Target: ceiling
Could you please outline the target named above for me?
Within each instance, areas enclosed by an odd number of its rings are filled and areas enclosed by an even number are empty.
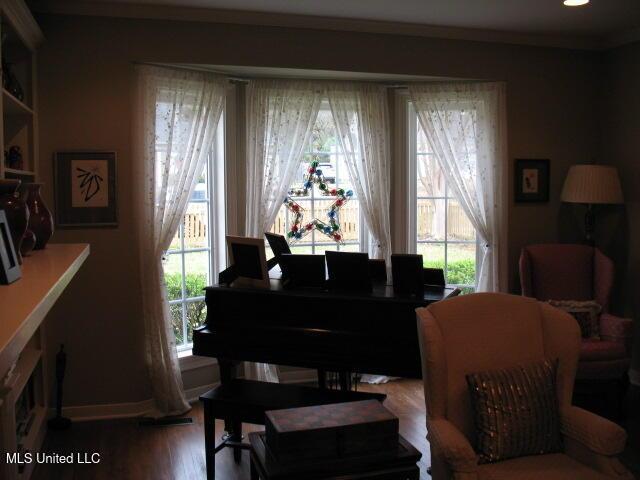
[[[183,7],[309,16],[328,17],[340,19],[365,20],[383,22],[391,22],[434,27],[450,27],[519,34],[560,36],[582,38],[611,43],[611,39],[631,37],[639,39],[640,25],[640,0],[592,0],[588,5],[580,7],[565,7],[560,0],[85,0],[79,3],[98,5],[112,4],[113,8],[134,5]],[[64,3],[59,0],[50,2],[44,1],[49,4]]]

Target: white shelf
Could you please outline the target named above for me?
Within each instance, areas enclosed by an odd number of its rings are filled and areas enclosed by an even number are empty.
[[[23,448],[25,452],[30,452],[34,454],[40,450],[45,438],[46,431],[45,424],[47,417],[47,409],[41,406],[35,406],[34,411],[35,417],[30,427],[29,432],[23,440]],[[16,476],[20,480],[30,478],[31,475],[35,466],[35,462],[30,464],[24,465],[24,470]]]
[[[89,244],[48,244],[45,249],[33,252],[21,265],[22,278],[9,285],[0,285],[0,304],[2,308],[2,321],[0,321],[0,378],[3,378],[12,365],[18,360],[20,354],[39,327],[45,316],[89,255]]]
[[[34,418],[29,429],[28,433],[24,439],[22,444],[25,451],[35,452],[39,447],[38,443],[39,443],[38,439],[39,433],[42,429],[43,424],[46,419],[47,410],[43,407],[38,405],[33,408]]]
[[[19,116],[32,116],[34,113],[32,109],[25,104],[25,103],[18,99],[5,89],[2,89],[3,109],[4,113],[8,115]]]
[[[8,168],[5,167],[4,172],[5,170],[5,174],[7,173],[15,175],[28,176],[35,176],[35,172],[30,170],[22,170],[18,169]]]
[[[10,389],[10,394],[14,402],[15,402],[22,392],[27,384],[31,376],[35,370],[42,356],[42,350],[31,348],[25,348],[21,353],[15,369],[13,370],[11,380],[3,387]]]

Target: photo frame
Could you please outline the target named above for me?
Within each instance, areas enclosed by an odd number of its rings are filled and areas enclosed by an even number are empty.
[[[248,286],[262,288],[270,288],[270,282],[267,265],[264,240],[261,238],[257,238],[230,236],[226,236],[226,240],[230,263],[236,277],[233,286]]]
[[[117,213],[116,168],[116,152],[110,151],[75,151],[73,152],[58,152],[54,154],[55,211],[56,227],[61,228],[88,227],[116,227],[118,223]]]
[[[11,235],[6,215],[4,210],[0,210],[0,284],[4,285],[12,283],[21,278],[21,269]]]
[[[514,194],[516,202],[549,202],[550,165],[549,159],[516,159],[514,173]]]

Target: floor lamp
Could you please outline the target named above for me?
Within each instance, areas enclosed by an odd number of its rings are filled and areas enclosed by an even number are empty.
[[[623,204],[623,195],[618,174],[616,167],[601,165],[572,165],[565,180],[561,196],[562,202],[587,204],[587,211],[585,215],[585,235],[586,241],[590,246],[595,243],[593,238],[595,223],[594,205],[601,204]]]

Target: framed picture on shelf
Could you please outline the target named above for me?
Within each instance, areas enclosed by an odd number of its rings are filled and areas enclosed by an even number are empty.
[[[515,159],[515,173],[514,190],[516,202],[549,202],[550,164],[548,159]]]
[[[116,194],[116,152],[109,152],[76,151],[72,152],[57,152],[54,157],[55,203],[56,223],[59,228],[88,227],[113,227],[118,226]]]
[[[0,210],[0,284],[9,284],[21,278],[21,271],[16,252],[12,239],[6,215],[4,210]]]

